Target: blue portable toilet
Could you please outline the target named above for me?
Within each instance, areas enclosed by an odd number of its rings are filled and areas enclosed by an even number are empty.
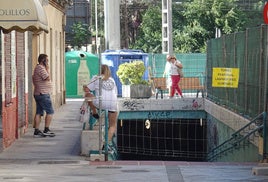
[[[124,63],[129,62],[136,60],[143,61],[145,66],[146,70],[143,77],[144,80],[148,80],[149,76],[148,68],[149,64],[149,59],[148,54],[140,50],[133,50],[125,49],[127,50],[122,49],[124,50],[107,50],[103,53],[101,55],[101,60],[102,64],[107,64],[110,68],[112,76],[114,79],[118,88],[118,96],[121,97],[122,97],[122,85],[116,73],[119,67],[119,65]]]

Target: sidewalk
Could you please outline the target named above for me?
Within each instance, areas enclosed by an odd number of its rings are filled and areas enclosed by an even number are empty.
[[[66,104],[62,106],[58,109],[55,112],[50,128],[56,135],[55,137],[35,138],[33,136],[34,129],[30,126],[26,134],[16,141],[12,146],[0,153],[0,159],[19,159],[36,160],[59,159],[73,158],[76,159],[83,159],[79,156],[80,150],[80,136],[82,128],[82,124],[79,120],[79,109],[83,101],[80,99],[73,99],[71,100],[67,100]],[[44,121],[43,119],[40,125],[40,130],[44,130]]]
[[[33,128],[29,128],[29,131],[22,137],[15,142],[12,146],[0,153],[0,181],[25,181],[52,182],[56,181],[71,182],[107,182],[105,181],[114,182],[122,181],[137,182],[195,182],[228,182],[237,181],[241,182],[252,181],[268,181],[268,176],[256,176],[252,174],[252,168],[259,165],[256,163],[219,163],[197,162],[173,161],[118,161],[96,162],[90,162],[86,156],[80,156],[80,136],[83,124],[79,120],[79,109],[83,101],[80,99],[71,99],[63,106],[56,110],[51,127],[51,130],[56,133],[56,137],[36,138],[33,137]]]

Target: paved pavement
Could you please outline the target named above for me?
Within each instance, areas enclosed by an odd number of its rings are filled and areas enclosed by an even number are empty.
[[[132,182],[136,181],[143,182],[236,182],[259,181],[268,181],[268,175],[253,175],[252,172],[254,168],[258,167],[259,163],[219,163],[197,162],[175,161],[122,161],[90,162],[86,156],[80,156],[80,136],[82,128],[82,124],[79,120],[79,109],[82,103],[82,99],[71,99],[56,111],[51,128],[56,133],[56,137],[37,138],[33,138],[33,128],[30,127],[28,132],[22,137],[15,142],[12,146],[0,153],[0,181],[7,182],[53,182],[57,181],[64,182],[121,182],[125,181]]]

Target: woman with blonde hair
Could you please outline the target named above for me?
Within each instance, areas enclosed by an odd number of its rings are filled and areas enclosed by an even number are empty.
[[[88,101],[88,103],[90,107],[92,112],[92,116],[97,119],[99,119],[99,116],[96,109],[101,109],[108,110],[109,129],[108,130],[108,144],[112,142],[112,138],[116,131],[117,115],[118,111],[117,106],[117,88],[116,84],[114,80],[111,76],[111,72],[109,67],[107,66],[109,65],[101,65],[101,72],[100,76],[94,76],[91,80],[87,86],[84,86],[85,96],[88,97],[94,97],[93,101]],[[101,96],[101,108],[100,108],[100,104],[99,100]],[[94,90],[95,94],[92,93]]]

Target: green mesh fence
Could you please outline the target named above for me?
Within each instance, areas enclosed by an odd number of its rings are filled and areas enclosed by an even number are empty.
[[[267,28],[266,24],[261,26],[248,29],[244,32],[240,32],[224,36],[220,38],[208,41],[207,48],[207,98],[212,100],[217,103],[246,116],[252,117],[266,110],[266,105],[267,81]],[[239,81],[238,88],[212,87],[212,77],[213,75],[212,70],[216,67],[239,68]]]
[[[193,87],[196,86],[200,86],[204,88],[205,88],[205,83],[206,83],[205,79],[206,65],[206,54],[195,53],[191,54],[175,54],[176,58],[182,62],[183,66],[183,73],[185,78],[187,77],[191,79],[191,81],[187,81],[186,87],[182,87],[182,90],[183,94],[187,94],[189,96],[196,96],[197,92],[197,89]],[[164,73],[166,63],[167,63],[165,54],[149,54],[149,66],[151,69],[151,77],[158,78],[164,77],[163,73]],[[169,85],[171,84],[171,79],[166,74],[165,76],[166,80],[166,84]],[[192,77],[200,79],[199,80],[197,84],[194,80],[193,82]],[[167,93],[167,90],[165,90],[164,93]],[[202,94],[203,96],[203,91]]]
[[[206,64],[206,54],[203,54],[196,53],[192,54],[175,54],[176,58],[180,60],[182,62],[183,66],[184,77],[198,77],[202,79],[202,83],[204,83]],[[163,77],[166,61],[166,55],[162,54],[149,54],[149,64],[151,68],[153,77]]]

